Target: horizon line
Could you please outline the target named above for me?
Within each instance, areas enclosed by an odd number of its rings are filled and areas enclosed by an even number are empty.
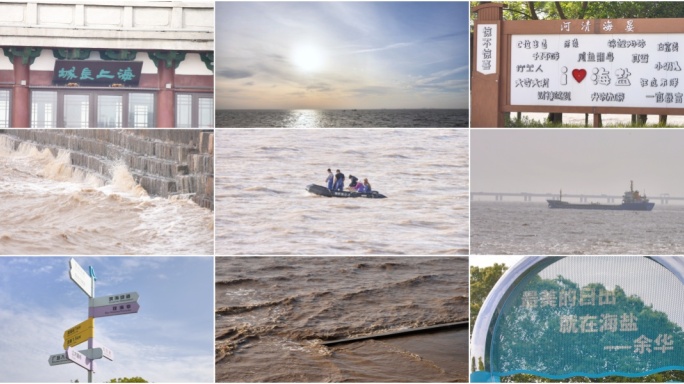
[[[278,111],[287,110],[348,110],[352,111],[357,110],[468,110],[468,108],[447,108],[425,107],[419,107],[417,108],[228,108],[216,109],[217,111],[230,110],[280,110]]]

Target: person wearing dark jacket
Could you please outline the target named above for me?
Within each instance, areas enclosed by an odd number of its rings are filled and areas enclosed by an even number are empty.
[[[358,182],[358,178],[350,174],[349,178],[351,181],[348,187],[349,187],[349,190],[356,190],[357,182]]]
[[[335,181],[334,190],[338,190],[342,191],[344,189],[344,185],[345,175],[341,173],[339,169],[336,170]]]

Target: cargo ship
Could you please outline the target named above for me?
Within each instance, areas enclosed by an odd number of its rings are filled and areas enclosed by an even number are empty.
[[[624,193],[622,204],[604,204],[596,203],[582,204],[584,203],[576,204],[562,201],[562,189],[558,200],[552,199],[547,200],[549,208],[568,209],[582,209],[605,210],[617,210],[640,211],[651,211],[654,207],[655,203],[651,203],[644,193],[643,195],[633,189],[633,181],[630,181],[630,190]]]

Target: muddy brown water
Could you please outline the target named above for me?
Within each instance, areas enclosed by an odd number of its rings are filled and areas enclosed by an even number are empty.
[[[186,199],[150,197],[141,186],[136,184],[131,174],[122,163],[113,166],[111,180],[105,180],[100,176],[71,166],[70,152],[60,150],[56,156],[48,149],[42,149],[30,143],[23,143],[15,151],[12,140],[0,133],[0,210],[3,214],[0,230],[0,254],[15,255],[213,255],[214,213]]]
[[[216,380],[222,382],[467,382],[468,344],[467,328],[461,328],[341,344],[328,347],[319,344],[325,340],[367,335],[466,320],[468,315],[467,286],[467,258],[453,257],[216,257]]]

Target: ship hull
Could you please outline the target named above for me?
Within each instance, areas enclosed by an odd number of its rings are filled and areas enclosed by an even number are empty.
[[[638,211],[650,211],[655,207],[655,203],[646,202],[630,203],[625,203],[618,205],[590,204],[574,204],[558,200],[547,200],[549,208],[560,209],[578,209],[601,210],[615,210]]]

